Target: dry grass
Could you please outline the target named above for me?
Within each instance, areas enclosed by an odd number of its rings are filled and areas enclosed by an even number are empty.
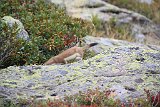
[[[156,23],[160,24],[160,0],[153,0],[155,1],[151,4],[137,2],[136,0],[102,0],[108,2],[121,8],[126,8],[133,11],[137,12],[149,18],[155,22]]]
[[[132,34],[131,33],[131,26],[129,25],[130,24],[117,27],[115,24],[115,22],[114,18],[110,20],[111,21],[106,24],[103,24],[97,16],[92,16],[92,21],[95,27],[95,28],[92,35],[96,36],[105,37],[103,36],[115,39],[125,40],[133,42],[135,42],[135,40]],[[108,2],[121,8],[125,8],[136,12],[141,14],[147,17],[152,20],[153,20],[154,23],[159,24],[160,24],[160,0],[153,0],[155,1],[151,4],[150,5],[146,3],[141,3],[134,0],[102,0]],[[153,34],[148,34],[146,37],[146,41],[145,39],[144,43],[151,44],[159,45],[159,39],[156,35],[152,33]]]
[[[99,20],[97,16],[92,16],[92,22],[94,25],[94,31],[92,33],[93,36],[103,37],[107,37],[109,38],[123,40],[131,41],[131,42],[135,41],[134,38],[131,33],[131,26],[128,24],[123,25],[119,26],[116,26],[116,20],[115,18],[111,18],[109,22],[105,23],[102,23],[100,19]]]

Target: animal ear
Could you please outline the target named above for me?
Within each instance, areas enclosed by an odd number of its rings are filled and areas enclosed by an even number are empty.
[[[78,43],[77,42],[76,46],[81,47],[82,45],[82,40],[80,39]]]
[[[83,38],[79,38],[79,40],[76,46],[83,47],[86,43],[84,39]]]

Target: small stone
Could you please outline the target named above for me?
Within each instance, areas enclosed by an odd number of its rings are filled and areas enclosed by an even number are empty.
[[[135,82],[138,83],[143,83],[145,81],[143,79],[139,78],[140,79],[135,79]]]

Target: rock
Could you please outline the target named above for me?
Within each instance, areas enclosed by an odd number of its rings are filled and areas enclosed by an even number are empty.
[[[136,34],[135,33],[135,38],[136,42],[143,43],[145,42],[145,35],[140,33]]]
[[[20,20],[15,19],[10,16],[5,16],[0,20],[5,23],[11,28],[16,24],[17,24],[17,28],[16,31],[18,31],[17,37],[20,38],[21,38],[27,41],[29,40],[29,36],[27,31],[25,30],[23,25],[22,22],[18,21]]]
[[[116,98],[120,98],[122,101],[126,100],[130,98],[143,97],[146,95],[143,89],[148,89],[154,92],[158,92],[160,89],[160,81],[159,83],[160,77],[160,46],[147,45],[132,43],[120,40],[114,40],[106,38],[86,36],[84,39],[87,43],[96,42],[100,44],[90,49],[98,53],[97,55],[89,59],[69,64],[61,65],[51,65],[47,66],[39,65],[24,66],[19,67],[11,66],[5,69],[0,69],[0,94],[1,98],[6,99],[10,99],[14,100],[26,98],[31,99],[29,98],[44,99],[51,98],[51,99],[56,97],[61,98],[65,95],[72,95],[77,93],[80,91],[84,92],[90,89],[94,89],[98,87],[102,91],[108,89],[115,90],[116,94]]]
[[[138,1],[138,2],[150,4],[153,3],[153,0],[142,0]]]
[[[102,28],[99,30],[106,33],[101,33],[101,35],[95,35],[98,36],[109,36],[111,35],[107,35],[108,22],[109,22],[114,19],[116,20],[116,26],[122,27],[127,24],[130,26],[129,28],[131,31],[133,37],[135,38],[136,42],[152,44],[159,45],[160,43],[160,34],[159,32],[160,28],[157,27],[151,20],[144,16],[135,12],[124,9],[110,4],[102,0],[47,0],[60,6],[63,7],[65,7],[67,14],[75,18],[80,18],[84,20],[92,21],[92,18],[95,17],[98,19],[96,20],[100,20],[102,24],[101,25],[99,28]],[[149,0],[142,0],[145,1],[151,1]]]

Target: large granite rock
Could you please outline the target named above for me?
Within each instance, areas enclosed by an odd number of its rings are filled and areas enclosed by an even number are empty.
[[[156,92],[160,90],[160,47],[156,46],[146,45],[131,43],[125,41],[113,40],[105,38],[98,38],[87,36],[84,40],[88,43],[93,42],[97,42],[100,44],[92,48],[96,53],[97,55],[89,59],[69,64],[61,65],[54,65],[44,66],[40,65],[22,66],[19,67],[15,66],[11,66],[5,69],[0,70],[0,98],[13,100],[31,98],[41,99],[54,98],[55,96],[62,97],[65,95],[72,95],[80,91],[84,92],[88,89],[94,89],[98,87],[100,90],[111,89],[115,90],[116,94],[117,94],[116,98],[119,98],[124,101],[129,98],[143,97],[147,94],[144,94],[144,89],[148,89]]]
[[[17,19],[12,18],[14,17],[9,16],[5,16],[0,20],[5,23],[6,23],[8,27],[13,29],[13,26],[14,28],[16,23],[17,27],[16,31],[18,32],[17,35],[18,38],[22,38],[24,40],[28,41],[29,40],[29,36],[27,31],[25,30],[23,25],[22,22],[21,22]]]
[[[108,31],[107,32],[108,22],[109,22],[113,19],[117,20],[116,21],[116,26],[123,26],[127,24],[130,26],[130,29],[134,38],[135,38],[136,42],[152,44],[160,45],[160,29],[154,24],[153,24],[151,20],[146,17],[135,12],[131,11],[121,8],[117,7],[106,2],[104,1],[106,0],[46,0],[49,1],[52,3],[56,4],[61,7],[64,7],[66,10],[67,14],[75,18],[80,18],[82,19],[91,21],[93,16],[94,17],[96,16],[100,21],[101,19],[101,31],[104,31],[104,33],[102,33],[102,36],[108,36],[110,35],[106,35]]]

